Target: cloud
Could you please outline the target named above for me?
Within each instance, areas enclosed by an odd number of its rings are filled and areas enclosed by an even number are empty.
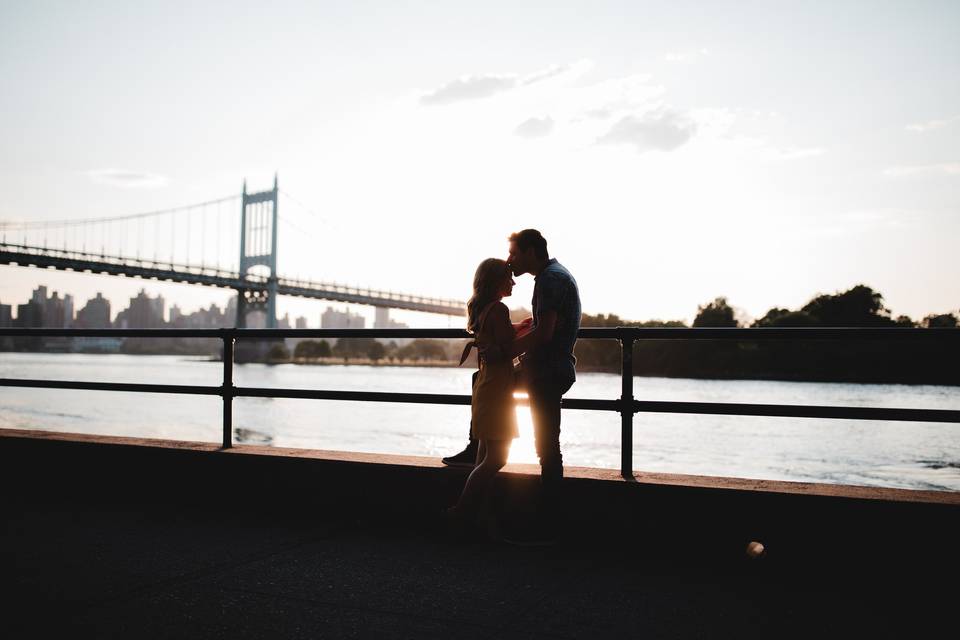
[[[889,168],[883,171],[883,175],[891,177],[904,177],[916,175],[928,175],[932,174],[937,175],[960,175],[960,162],[946,163],[922,165],[902,166]]]
[[[593,65],[587,59],[573,64],[561,65],[553,65],[524,76],[516,74],[487,74],[462,76],[420,97],[420,103],[424,105],[444,105],[462,101],[482,99],[510,90],[535,84],[573,72],[581,72]]]
[[[420,99],[421,104],[428,105],[443,105],[468,100],[482,99],[516,87],[518,82],[517,75],[481,75],[479,76],[464,76],[442,86],[433,92],[423,95]]]
[[[616,122],[608,132],[597,140],[597,144],[629,144],[635,146],[640,153],[652,150],[672,151],[689,141],[696,131],[697,126],[694,121],[680,113],[669,109],[658,109],[640,116],[628,115]]]
[[[168,179],[164,176],[152,173],[115,169],[100,169],[83,172],[95,183],[124,188],[157,188],[167,185]]]
[[[664,55],[664,60],[668,62],[681,63],[691,63],[702,57],[705,57],[710,54],[706,48],[699,48],[701,49],[679,52],[669,52]]]
[[[525,86],[537,83],[566,73],[572,70],[576,65],[553,65],[545,69],[533,73],[520,80],[520,84]]]
[[[926,122],[910,124],[905,127],[906,130],[918,133],[924,133],[942,128],[960,120],[960,114],[949,118],[943,119],[930,120]]]
[[[528,139],[534,139],[548,136],[552,131],[554,127],[554,120],[547,116],[543,118],[532,117],[522,123],[515,128],[514,134],[520,137]]]

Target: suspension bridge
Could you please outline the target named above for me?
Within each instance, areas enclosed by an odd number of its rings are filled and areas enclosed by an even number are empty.
[[[276,297],[285,295],[454,316],[464,316],[464,303],[460,301],[287,276],[278,273],[278,221],[286,222],[299,231],[297,224],[279,216],[280,193],[276,176],[271,190],[248,193],[245,181],[241,194],[175,208],[111,217],[40,221],[0,221],[0,264],[53,269],[228,288],[238,292],[237,327],[247,327],[247,315],[255,310],[265,313],[267,328],[277,328]],[[239,252],[233,242],[239,239]],[[284,192],[292,202],[299,202]]]

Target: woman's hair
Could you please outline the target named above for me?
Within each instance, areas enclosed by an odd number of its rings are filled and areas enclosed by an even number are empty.
[[[479,330],[478,324],[480,312],[491,302],[495,300],[502,284],[509,274],[509,268],[506,261],[495,258],[489,258],[480,263],[476,270],[473,283],[473,293],[467,304],[468,331],[475,333]]]

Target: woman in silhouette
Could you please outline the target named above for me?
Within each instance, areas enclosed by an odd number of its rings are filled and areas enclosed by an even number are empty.
[[[487,362],[479,357],[479,375],[473,388],[471,405],[472,411],[471,437],[479,441],[476,465],[470,475],[457,504],[446,511],[451,519],[465,523],[483,524],[482,514],[494,476],[506,464],[512,439],[519,436],[513,396],[514,388],[514,373],[511,359],[503,358],[496,362]],[[474,334],[475,339],[465,350],[461,363],[472,346],[482,347],[497,346],[504,350],[515,337],[515,328],[511,323],[508,309],[501,299],[511,295],[515,283],[507,262],[493,257],[483,261],[476,270],[473,285],[473,294],[467,305],[468,331]]]

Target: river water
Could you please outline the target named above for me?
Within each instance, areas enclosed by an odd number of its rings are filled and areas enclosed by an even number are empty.
[[[639,413],[635,418],[634,469],[645,471],[960,491],[960,424]],[[469,407],[286,399],[237,398],[234,403],[235,441],[276,446],[431,456],[437,457],[459,451],[468,437]],[[0,427],[215,442],[220,440],[222,403],[219,397],[0,387]],[[960,409],[960,387],[938,386],[636,378],[634,395],[641,400],[678,400],[945,409]],[[0,353],[0,377],[9,377],[118,382],[220,385],[222,364],[177,356],[145,356],[78,354]],[[470,392],[470,370],[449,368],[281,365],[236,365],[235,384],[245,386],[463,394]],[[620,421],[617,413],[569,410],[564,411],[561,441],[566,465],[620,468]],[[616,374],[581,373],[568,397],[617,399],[621,380]],[[511,462],[536,462],[529,411],[518,407],[521,435],[511,449]]]

